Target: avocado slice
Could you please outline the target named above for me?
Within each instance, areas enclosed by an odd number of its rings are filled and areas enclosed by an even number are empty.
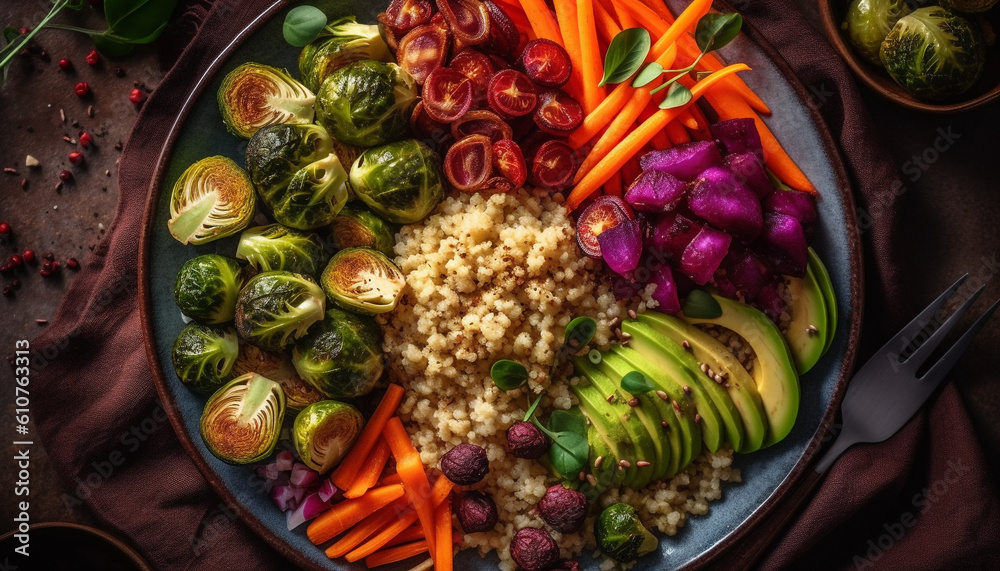
[[[638,316],[639,322],[646,324],[659,333],[679,344],[688,343],[693,356],[699,364],[707,364],[713,371],[727,376],[729,387],[723,387],[739,413],[743,428],[743,439],[739,446],[734,442],[729,442],[737,452],[749,453],[761,447],[768,429],[767,420],[760,396],[753,379],[728,349],[707,333],[676,317],[653,311],[647,311]]]
[[[620,486],[625,476],[625,470],[617,470],[618,462],[616,457],[607,438],[602,434],[595,424],[587,424],[587,437],[589,448],[588,464],[584,469],[593,479],[585,478],[580,484],[579,489],[592,501],[609,488]],[[596,459],[601,457],[601,462],[595,467]]]
[[[683,389],[684,384],[667,374],[661,369],[650,367],[650,362],[634,349],[625,346],[618,345],[611,347],[611,353],[622,358],[626,364],[641,372],[667,396],[667,401],[654,392],[652,396],[656,396],[656,400],[662,401],[661,414],[677,416],[680,423],[682,441],[684,445],[685,455],[682,459],[680,469],[682,470],[701,453],[703,442],[701,427],[695,420],[696,411],[693,402],[687,395]]]
[[[664,475],[658,468],[653,481],[665,475],[671,476],[681,471],[690,459],[690,453],[681,434],[681,422],[670,406],[652,393],[636,394],[620,389],[626,401],[636,398],[639,405],[631,408],[642,420],[655,443],[665,444],[669,451],[669,461]],[[621,382],[624,376],[636,369],[613,352],[605,352],[598,367],[609,377],[616,387],[621,387]],[[667,426],[663,426],[663,422],[667,422]]]
[[[653,463],[660,474],[660,467],[665,466],[669,456],[669,449],[660,438],[654,439],[642,417],[634,412],[627,404],[628,399],[609,377],[583,356],[573,359],[576,371],[587,377],[597,392],[606,401],[609,396],[614,395],[613,402],[609,403],[613,408],[621,424],[625,429],[634,448],[637,459],[645,459]],[[630,466],[627,470],[621,485],[634,487],[638,469],[636,463],[630,461]]]
[[[799,388],[798,377],[785,339],[776,325],[762,312],[745,304],[713,294],[722,309],[722,315],[712,319],[688,318],[691,323],[710,323],[724,327],[737,333],[752,346],[756,355],[753,365],[752,376],[767,418],[768,430],[762,446],[769,446],[783,439],[792,430],[799,407]]]
[[[734,448],[738,448],[742,443],[744,436],[743,426],[739,413],[724,387],[707,378],[699,369],[698,361],[680,345],[663,335],[658,333],[645,323],[629,320],[622,323],[622,330],[630,335],[629,346],[649,360],[650,364],[679,380],[690,388],[690,396],[701,419],[703,443],[713,453],[719,449],[724,441],[728,441]]]
[[[828,333],[826,337],[826,343],[824,347],[824,353],[829,349],[832,344],[837,327],[838,321],[837,301],[831,279],[827,270],[821,259],[813,248],[809,246],[808,251],[808,260],[807,271],[811,270],[818,287],[821,292],[824,299],[827,312],[827,327]]]
[[[579,409],[588,420],[588,440],[591,445],[591,454],[589,464],[586,470],[593,474],[597,480],[596,488],[599,493],[609,488],[620,486],[624,480],[628,471],[616,469],[621,458],[630,462],[633,475],[635,463],[638,458],[635,445],[621,421],[622,414],[628,411],[619,411],[620,406],[628,407],[624,402],[619,406],[607,402],[594,385],[581,383],[570,387],[579,400]],[[595,468],[594,464],[598,457],[602,458],[600,465]]]
[[[791,319],[784,334],[790,350],[797,373],[803,374],[812,368],[819,360],[823,354],[827,345],[828,327],[825,300],[811,271],[808,267],[806,274],[803,278],[784,276],[791,301],[790,307]]]

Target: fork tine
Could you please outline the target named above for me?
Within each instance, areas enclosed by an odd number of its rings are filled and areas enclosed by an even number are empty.
[[[945,337],[984,290],[986,286],[981,286],[967,298],[943,324],[939,327],[906,359],[905,363],[908,369],[916,370],[940,344]]]
[[[974,323],[955,343],[945,354],[942,358],[929,369],[920,380],[923,382],[928,382],[936,384],[945,376],[971,344],[975,336],[993,314],[1000,306],[1000,298],[993,305],[982,314]]]
[[[944,304],[965,280],[968,276],[968,272],[962,276],[929,305],[918,315],[880,348],[876,355],[882,355],[890,353],[899,352],[926,326],[930,319]],[[898,343],[905,340],[904,346],[897,351]]]

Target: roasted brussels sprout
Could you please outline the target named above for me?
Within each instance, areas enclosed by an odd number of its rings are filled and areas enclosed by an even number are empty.
[[[616,503],[603,510],[595,522],[594,529],[595,536],[599,549],[607,556],[619,562],[626,563],[636,560],[641,556],[656,550],[658,543],[656,537],[647,530],[639,520],[634,508],[630,505],[625,503]]]
[[[359,199],[388,221],[403,224],[414,223],[426,217],[443,197],[443,191],[440,157],[425,144],[414,139],[407,139],[367,150],[355,161],[350,173],[350,182],[352,190]]]
[[[990,9],[997,4],[998,0],[940,0],[940,5],[946,8],[958,11],[971,13],[984,12]]]
[[[392,61],[392,56],[376,25],[358,24],[353,17],[344,17],[329,23],[315,40],[304,47],[298,58],[298,67],[303,81],[310,90],[317,91],[325,78],[333,71],[348,64],[361,60]]]
[[[251,62],[240,65],[225,76],[217,94],[217,98],[223,121],[230,132],[242,138],[249,138],[258,130],[267,125],[287,123],[300,124],[312,123],[314,115],[315,94],[283,70],[265,65]]]
[[[985,60],[985,46],[977,31],[963,18],[944,8],[932,6],[917,9],[897,22],[882,44],[880,52],[881,61],[894,80],[910,93],[921,99],[941,100],[958,95],[968,90],[982,76]]]
[[[861,56],[881,67],[879,51],[883,41],[899,18],[909,13],[910,9],[904,0],[853,0],[848,8],[845,18],[841,25],[851,43]]]
[[[328,263],[320,277],[320,282],[327,295],[333,302],[347,310],[365,314],[375,314],[387,312],[394,309],[405,286],[405,278],[400,269],[382,253],[368,248],[347,248],[336,253]]]
[[[262,200],[279,223],[300,230],[315,229],[330,223],[349,198],[347,185],[348,175],[338,156],[333,151],[333,142],[323,128],[316,125],[276,125],[262,128],[251,139],[245,152],[250,177]]]
[[[236,254],[237,258],[245,260],[251,265],[261,271],[285,271],[313,276],[317,275],[325,261],[325,251],[319,235],[291,230],[279,224],[273,224],[246,229],[241,235]]]
[[[335,70],[324,80],[317,94],[317,120],[334,138],[343,143],[363,147],[372,147],[402,138],[408,132],[411,110],[417,99],[417,87],[411,76],[395,64],[370,60],[361,60]]]
[[[285,396],[277,383],[255,373],[249,373],[231,381],[216,391],[207,401],[200,422],[201,435],[209,451],[224,462],[239,465],[259,462],[271,454],[278,440],[286,407]]]
[[[287,409],[300,410],[306,406],[325,398],[319,391],[299,377],[289,357],[284,353],[266,351],[242,341],[239,344],[239,351],[232,369],[232,376],[239,376],[249,373],[255,372],[276,382],[280,385],[285,395]]]
[[[382,338],[381,330],[373,318],[332,308],[327,311],[323,322],[312,329],[307,335],[296,342],[292,354],[292,362],[300,377],[329,398],[355,398],[369,393],[377,383],[383,371]]]
[[[255,197],[253,185],[246,172],[231,159],[221,156],[213,156],[198,161],[186,169],[179,178],[172,189],[168,227],[172,236],[182,243],[201,244],[239,232],[249,224],[255,213]]]
[[[182,383],[199,393],[209,395],[232,378],[234,365],[238,356],[238,340],[236,332],[232,327],[213,327],[192,323],[183,329],[175,341],[172,352],[172,360],[175,372]]]
[[[291,344],[294,339],[301,338],[312,324],[323,319],[325,311],[325,296],[322,289],[309,277],[289,272],[276,271],[261,273],[252,278],[240,292],[237,302],[235,320],[237,330],[241,338],[263,350],[278,351]]]
[[[324,400],[308,406],[296,415],[293,427],[293,439],[296,450],[300,458],[306,465],[322,474],[328,471],[337,465],[357,439],[364,425],[364,418],[356,408],[348,404],[330,400]]]
[[[232,321],[235,314],[236,299],[250,272],[245,271],[236,260],[216,254],[206,254],[187,260],[182,266],[177,276],[174,289],[174,299],[184,315],[206,324],[220,324]]]
[[[337,249],[343,249],[351,247],[367,247],[378,251],[389,257],[393,256],[395,243],[394,232],[385,221],[362,204],[355,202],[344,207],[334,220],[331,226],[331,239],[333,246]]]

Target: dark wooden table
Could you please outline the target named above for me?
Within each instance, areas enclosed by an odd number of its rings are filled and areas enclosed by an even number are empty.
[[[17,340],[35,338],[46,325],[38,321],[51,318],[75,273],[65,265],[70,256],[82,262],[103,237],[115,214],[118,192],[116,178],[117,144],[127,138],[138,110],[128,97],[134,87],[154,88],[163,74],[157,50],[147,47],[118,62],[105,60],[91,68],[84,59],[93,46],[85,35],[61,31],[42,31],[35,42],[46,54],[35,51],[18,59],[0,93],[4,142],[0,146],[0,167],[16,169],[17,174],[0,174],[0,219],[13,227],[14,239],[0,248],[3,260],[30,247],[39,255],[51,252],[63,267],[47,279],[39,275],[40,264],[1,280],[8,285],[15,276],[21,285],[13,297],[0,297],[0,353],[11,355]],[[998,163],[996,137],[1000,130],[1000,105],[956,116],[921,115],[901,110],[865,92],[866,102],[906,183],[899,235],[907,237],[905,277],[913,287],[906,293],[914,308],[921,307],[959,275],[968,272],[987,283],[986,299],[1000,298],[1000,194],[996,184]],[[975,371],[1000,371],[1000,319],[993,319],[952,375],[966,401],[996,478],[1000,468],[1000,375],[969,374]],[[63,479],[46,460],[43,448],[36,442],[32,452],[31,491],[31,521],[72,521],[99,525],[83,506],[67,502],[64,492],[77,484]],[[33,26],[49,9],[47,0],[17,0],[0,2],[0,25]],[[6,395],[0,407],[0,426],[13,426],[14,408],[11,370],[0,366],[0,394]],[[14,482],[16,471],[9,440],[1,446],[0,481]],[[1,532],[8,529],[14,511],[13,494],[3,492]],[[102,27],[102,20],[87,6],[79,16],[81,26]],[[796,0],[820,29],[814,1]],[[74,85],[82,80],[88,83],[93,94],[81,100],[74,93]],[[834,86],[808,86],[818,98],[828,97]],[[86,150],[78,144],[81,131],[91,133],[94,143]],[[84,162],[74,167],[67,158],[71,151],[83,152]],[[942,201],[941,196],[957,187],[962,200]],[[32,169],[24,166],[27,154],[39,159],[40,167]],[[69,57],[74,70],[61,72],[57,62]],[[73,174],[67,182],[58,177],[63,169]]]

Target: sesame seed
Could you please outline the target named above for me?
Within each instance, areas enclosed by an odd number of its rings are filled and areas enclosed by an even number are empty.
[[[700,365],[700,369],[703,373],[707,373],[708,371],[708,365],[705,363],[701,363]]]
[[[581,482],[585,480],[586,475],[584,471],[580,471],[578,477]]]
[[[661,421],[661,426],[667,429],[668,425],[667,421]]]
[[[629,308],[628,313],[629,317],[634,320],[637,319],[637,314],[634,310],[630,309]]]
[[[701,415],[698,413],[696,413],[694,417],[694,420],[696,424],[701,422]]]
[[[638,399],[637,398],[633,398],[628,401],[628,405],[631,407],[636,407],[640,404]]]
[[[714,374],[713,380],[717,383],[721,384],[723,381],[723,379],[721,375],[716,374],[715,376]]]
[[[597,481],[596,477],[591,474],[589,474],[585,477],[587,478],[587,482],[592,486],[596,487],[597,483]]]
[[[723,383],[724,388],[728,389],[730,388],[730,384],[727,382],[725,383]]]
[[[618,464],[617,469],[618,471],[622,471],[624,470],[623,466],[619,465]]]
[[[631,339],[632,337],[632,335],[627,332],[622,331],[620,335],[622,338],[627,339]]]
[[[656,393],[658,397],[665,401],[668,400],[668,396],[665,392],[661,390],[657,390]]]
[[[619,319],[618,317],[615,317],[608,322],[608,327],[611,328],[618,323]]]
[[[598,456],[595,460],[594,465],[595,469],[600,467],[601,464],[603,460],[603,456]]]
[[[682,389],[686,394],[690,394],[691,393],[691,389],[690,386],[686,385],[683,385]]]
[[[681,412],[681,410],[679,404],[676,400],[674,400],[670,402],[672,406],[677,412]]]
[[[59,112],[61,122],[65,123],[66,119],[65,113],[63,109],[60,109]]]
[[[622,459],[621,461],[620,459],[619,465],[626,468],[631,467],[631,463],[626,460]]]
[[[647,467],[651,465],[651,462],[641,460],[636,462],[637,467]]]
[[[685,339],[686,340],[682,340],[682,348],[683,348],[688,351],[691,351],[691,345],[689,341]]]
[[[609,403],[613,403],[615,399],[615,395],[614,394],[610,394],[606,399],[607,402]]]
[[[806,331],[809,336],[813,336],[818,335],[819,331],[817,327],[811,324],[806,327]]]

